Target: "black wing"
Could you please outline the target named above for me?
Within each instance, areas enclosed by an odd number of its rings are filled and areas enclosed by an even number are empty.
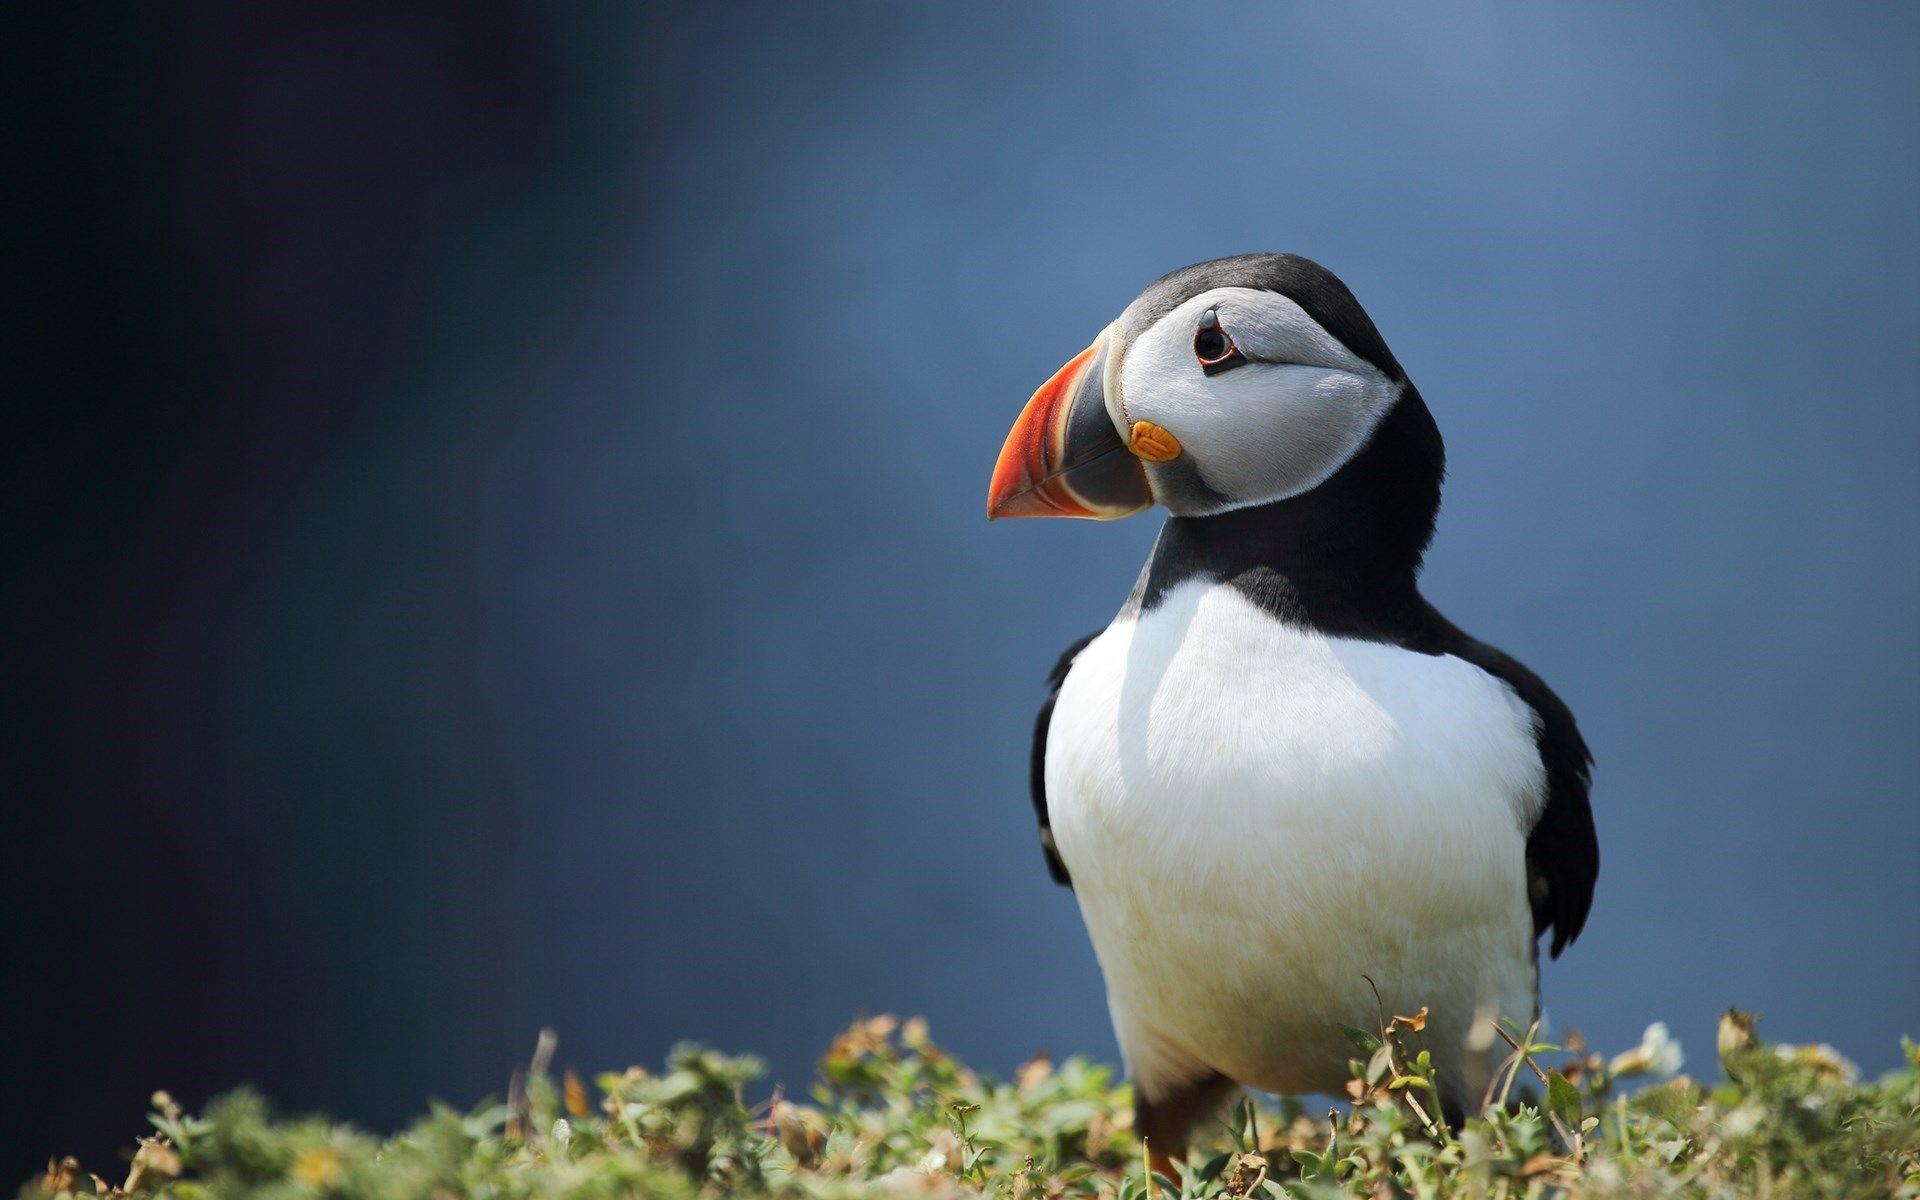
[[[1536,937],[1552,930],[1550,953],[1555,959],[1579,935],[1588,915],[1599,866],[1598,843],[1589,800],[1591,755],[1567,706],[1538,676],[1510,656],[1449,626],[1453,642],[1446,650],[1506,682],[1537,715],[1536,739],[1545,769],[1546,801],[1527,842],[1530,894]]]
[[[1098,634],[1090,634],[1077,641],[1065,651],[1047,677],[1048,694],[1038,713],[1034,729],[1030,765],[1030,793],[1038,824],[1041,845],[1050,876],[1059,885],[1072,887],[1070,876],[1056,849],[1050,824],[1045,785],[1045,762],[1049,726],[1059,691],[1076,657]]]

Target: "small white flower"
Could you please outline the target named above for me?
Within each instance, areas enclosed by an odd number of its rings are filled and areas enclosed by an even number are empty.
[[[1621,1077],[1643,1075],[1664,1077],[1673,1075],[1681,1069],[1684,1059],[1680,1043],[1671,1037],[1664,1023],[1656,1022],[1647,1027],[1639,1046],[1614,1057],[1608,1065],[1613,1075]]]
[[[1766,1118],[1766,1113],[1760,1106],[1746,1104],[1732,1110],[1721,1120],[1721,1128],[1727,1134],[1734,1137],[1745,1137],[1759,1129]]]

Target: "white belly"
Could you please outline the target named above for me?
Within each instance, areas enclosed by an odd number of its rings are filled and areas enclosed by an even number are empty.
[[[1263,1090],[1339,1091],[1352,1053],[1337,1024],[1378,1027],[1372,980],[1389,1015],[1432,1007],[1428,1039],[1443,1070],[1477,1076],[1478,1060],[1462,1051],[1475,1018],[1493,1011],[1525,1022],[1534,1005],[1532,927],[1526,896],[1524,845],[1544,788],[1530,710],[1500,681],[1460,659],[1321,635],[1275,621],[1226,585],[1184,583],[1143,619],[1120,619],[1080,653],[1059,694],[1049,731],[1046,776],[1051,823],[1105,976],[1117,1035],[1135,1082],[1152,1096],[1213,1069]]]

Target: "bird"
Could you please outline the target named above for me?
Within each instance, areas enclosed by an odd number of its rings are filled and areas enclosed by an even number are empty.
[[[1183,1159],[1193,1131],[1245,1087],[1282,1094],[1342,1093],[1351,1075],[1350,1029],[1378,1029],[1388,1014],[1429,1013],[1412,1046],[1430,1051],[1442,1114],[1455,1126],[1474,1109],[1503,1052],[1492,1023],[1538,1017],[1540,939],[1556,958],[1583,930],[1600,864],[1589,793],[1592,757],[1567,705],[1526,665],[1455,626],[1423,596],[1417,581],[1439,512],[1446,451],[1433,414],[1350,289],[1325,267],[1298,255],[1260,252],[1197,263],[1161,277],[1031,396],[1008,435],[989,482],[988,517],[1122,518],[1158,505],[1168,514],[1139,578],[1108,626],[1068,647],[1050,673],[1031,739],[1030,788],[1046,869],[1074,894],[1104,978],[1109,1013],[1135,1099],[1135,1127],[1157,1165]]]

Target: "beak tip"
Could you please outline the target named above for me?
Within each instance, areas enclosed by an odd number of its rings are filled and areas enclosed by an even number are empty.
[[[1022,480],[1018,480],[1003,468],[996,471],[987,495],[985,509],[987,517],[990,521],[1007,517],[1019,499],[1030,487]]]
[[[996,488],[988,497],[986,512],[989,521],[1039,517],[1078,516],[1087,515],[1086,508],[1051,485],[1051,480],[1039,484],[1023,483],[1002,489]]]

